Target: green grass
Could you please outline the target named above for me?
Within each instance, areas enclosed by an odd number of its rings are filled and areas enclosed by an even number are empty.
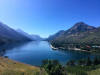
[[[100,69],[95,69],[97,70],[93,70],[86,73],[89,75],[100,75]]]
[[[67,70],[68,75],[100,75],[100,65],[95,65],[97,66],[67,66],[66,68],[66,72]]]

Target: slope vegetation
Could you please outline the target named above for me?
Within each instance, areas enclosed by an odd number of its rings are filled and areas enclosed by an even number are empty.
[[[45,71],[39,69],[41,68],[33,66],[32,66],[21,63],[10,60],[8,58],[4,58],[0,57],[0,75],[46,75]]]

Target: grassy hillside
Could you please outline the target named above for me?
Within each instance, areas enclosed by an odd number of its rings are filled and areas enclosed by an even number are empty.
[[[61,67],[60,63],[58,66],[57,63],[57,62],[56,60],[54,64],[56,64],[55,66],[51,66],[53,67],[52,70],[50,70],[49,69],[51,68],[48,69],[49,66],[50,68],[50,63],[48,65],[47,62],[44,66],[44,70],[42,67],[41,69],[38,67],[33,66],[25,64],[10,60],[8,58],[4,58],[0,57],[0,75],[45,75],[49,75],[49,74],[47,74],[46,71],[49,73],[49,72],[50,71],[51,74],[50,75],[51,75],[55,74],[56,73],[58,75],[67,75],[65,74],[70,75],[99,75],[100,73],[100,65],[92,66],[69,66]]]
[[[85,67],[87,66],[83,67],[81,66],[77,66],[75,67],[76,66],[72,67],[67,67],[66,70],[68,74],[69,75],[100,75],[100,65],[96,66],[89,66]],[[94,69],[94,70],[91,69],[95,68]],[[96,70],[96,68],[97,68],[97,69]]]
[[[99,69],[93,70],[88,72],[88,75],[100,75],[100,67]]]
[[[73,34],[67,35],[63,35],[59,37],[58,37],[55,39],[54,40],[55,42],[64,43],[62,44],[66,44],[69,43],[67,44],[72,43],[77,44],[75,43],[79,44],[83,44],[81,43],[86,44],[100,44],[100,39],[99,41],[100,37],[100,29],[98,28],[99,29],[88,32],[80,32]]]
[[[100,28],[90,27],[92,26],[87,25],[84,23],[80,23],[76,24],[71,28],[68,30],[67,30],[61,35],[57,37],[50,41],[53,47],[54,45],[55,48],[66,49],[73,48],[74,51],[74,48],[78,48],[83,50],[87,50],[91,52],[95,51],[98,52],[100,51],[100,47],[93,47],[96,46],[100,46]]]
[[[40,68],[38,67],[28,65],[21,63],[10,60],[9,59],[0,57],[0,75],[46,75],[45,71],[44,70],[40,70]]]

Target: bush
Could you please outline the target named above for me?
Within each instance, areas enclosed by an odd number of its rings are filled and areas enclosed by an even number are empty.
[[[77,64],[80,65],[85,65],[86,63],[87,62],[83,59],[79,60]]]
[[[86,66],[91,66],[92,65],[92,61],[91,61],[90,57],[88,57],[86,62]]]
[[[67,62],[67,65],[71,66],[75,66],[75,61],[73,60],[69,60],[71,61]]]
[[[61,66],[57,60],[45,60],[44,59],[43,64],[42,66],[49,75],[66,75],[66,72],[65,74],[62,66],[62,64]]]
[[[86,71],[82,68],[84,67],[78,66],[67,66],[66,69],[66,71],[72,75],[87,75]]]
[[[100,64],[100,62],[98,58],[96,57],[95,56],[93,63],[93,65],[97,65]]]

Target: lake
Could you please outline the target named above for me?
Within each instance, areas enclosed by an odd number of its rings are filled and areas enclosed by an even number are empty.
[[[87,57],[94,58],[96,56],[100,56],[95,54],[85,52],[73,51],[68,50],[64,51],[60,50],[52,50],[49,43],[45,41],[32,41],[34,42],[23,43],[19,44],[21,43],[13,44],[9,44],[5,46],[2,46],[0,47],[1,51],[0,49],[1,56],[8,56],[10,60],[11,59],[12,59],[19,62],[23,62],[23,63],[32,65],[39,66],[42,64],[42,60],[48,59],[52,59],[59,60],[61,64],[65,65],[67,61],[68,62],[69,60],[73,60],[86,59]],[[7,50],[2,50],[5,49]]]

